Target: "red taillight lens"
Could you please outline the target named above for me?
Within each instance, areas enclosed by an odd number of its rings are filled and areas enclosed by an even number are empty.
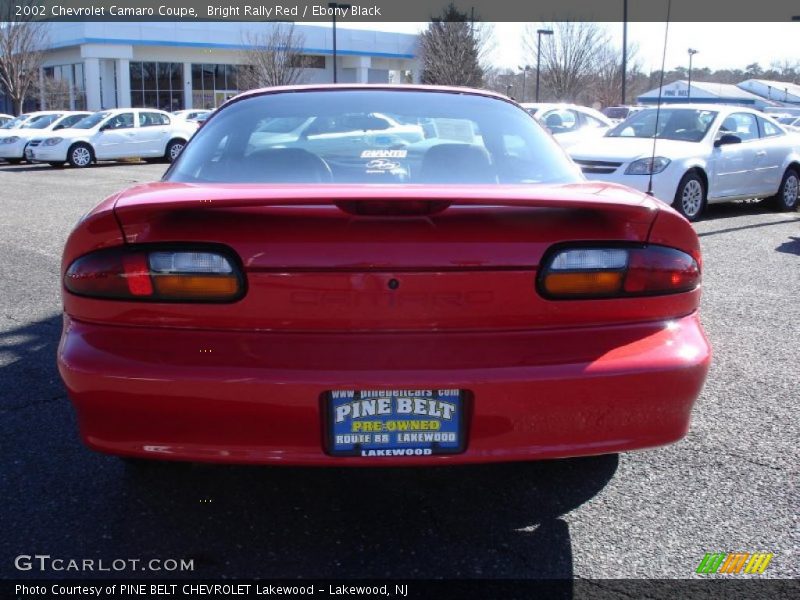
[[[125,247],[97,251],[76,259],[69,267],[64,277],[65,288],[74,294],[91,297],[150,301],[227,302],[240,298],[244,291],[244,278],[230,252],[204,249],[154,249]]]
[[[565,248],[556,252],[547,260],[540,273],[539,288],[543,296],[556,299],[607,298],[667,294],[691,291],[700,284],[700,272],[697,262],[688,254],[676,249],[655,245],[643,247],[601,247]]]
[[[624,291],[628,294],[650,294],[686,292],[694,289],[700,284],[700,272],[698,264],[690,255],[675,249],[658,246],[651,247],[631,251],[624,287]]]

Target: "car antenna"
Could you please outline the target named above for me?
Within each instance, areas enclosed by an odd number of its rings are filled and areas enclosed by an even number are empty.
[[[671,0],[667,0],[667,10],[663,50],[657,106],[656,119],[654,128],[653,143],[649,173],[647,194],[653,197],[653,177],[654,163],[656,151],[656,143],[657,139],[664,80],[665,62],[669,27],[671,7]]]

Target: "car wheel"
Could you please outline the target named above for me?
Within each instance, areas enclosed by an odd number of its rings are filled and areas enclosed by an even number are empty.
[[[83,144],[76,144],[68,151],[68,161],[71,166],[79,168],[89,167],[93,160],[93,154],[90,146]]]
[[[794,168],[788,168],[784,175],[777,194],[771,198],[771,203],[774,208],[779,211],[792,211],[797,209],[798,205],[798,199],[800,195],[800,176]]]
[[[7,158],[5,159],[9,164],[14,165],[19,165],[22,161],[22,159],[18,158]]]
[[[697,221],[705,208],[706,198],[706,193],[705,186],[700,176],[695,172],[688,172],[682,178],[678,186],[673,204],[675,209],[690,221]]]
[[[185,141],[178,139],[174,139],[169,142],[167,146],[164,158],[171,163],[175,161],[178,157],[182,151],[186,143]]]

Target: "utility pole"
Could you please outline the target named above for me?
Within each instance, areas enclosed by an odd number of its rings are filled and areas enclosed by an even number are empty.
[[[522,87],[521,102],[525,102],[526,98],[526,76],[527,72],[531,69],[530,65],[526,65],[517,67],[522,71]]]
[[[539,103],[540,77],[540,66],[541,44],[541,35],[553,35],[553,30],[541,29],[537,29],[537,60],[535,97],[535,101]]]
[[[627,68],[627,36],[628,14],[628,0],[623,0],[623,41],[622,46],[621,93],[621,103],[624,107],[626,103],[626,90]]]
[[[338,81],[337,41],[336,18],[336,9],[339,8],[347,9],[351,8],[351,4],[346,4],[333,2],[329,2],[328,7],[332,9],[332,25],[333,47],[333,82],[335,85]]]
[[[690,48],[688,49],[689,59],[688,84],[687,99],[690,99],[691,95],[691,88],[692,66],[692,59],[694,55],[698,53],[698,50]]]

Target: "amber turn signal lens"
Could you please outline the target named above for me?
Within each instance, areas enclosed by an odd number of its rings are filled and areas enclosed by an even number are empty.
[[[622,286],[623,272],[585,272],[583,273],[552,273],[547,276],[544,281],[545,288],[548,293],[555,296],[608,296],[617,294]]]
[[[157,275],[153,278],[156,294],[166,299],[175,298],[188,299],[192,300],[226,298],[236,295],[238,288],[238,279],[234,276],[165,275]]]

